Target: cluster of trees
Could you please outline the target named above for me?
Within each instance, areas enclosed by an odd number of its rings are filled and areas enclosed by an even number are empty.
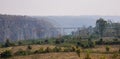
[[[83,26],[82,28],[77,30],[75,33],[77,36],[81,36],[81,38],[87,37],[88,38],[89,37],[94,38],[98,38],[102,39],[102,37],[116,37],[114,38],[119,39],[120,37],[120,23],[115,22],[117,23],[111,21],[107,21],[102,18],[99,18],[96,22],[96,26],[94,27],[91,26],[87,27]]]
[[[53,48],[47,47],[46,48],[40,47],[38,50],[32,51],[32,46],[28,45],[26,50],[19,49],[19,50],[14,53],[13,53],[9,50],[7,50],[1,53],[0,56],[2,58],[8,58],[14,56],[24,56],[34,54],[40,54],[44,53],[57,52],[75,52],[79,55],[77,56],[80,56],[80,52],[81,52],[80,48],[76,47],[64,47],[66,48],[56,47]]]

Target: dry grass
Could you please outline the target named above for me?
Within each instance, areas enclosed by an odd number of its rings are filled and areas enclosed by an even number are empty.
[[[31,55],[25,56],[15,56],[9,59],[83,59],[84,59],[86,55],[87,54],[82,52],[81,55],[81,57],[79,58],[77,54],[74,52],[60,52],[58,53],[52,53],[38,54]],[[112,54],[105,54],[95,53],[91,53],[90,56],[92,59],[100,59],[101,56],[105,56],[106,58],[107,59],[112,59]],[[28,45],[24,46],[20,46],[12,47],[4,48],[0,48],[0,51],[8,50],[12,50],[13,53],[19,50],[19,49],[26,50]],[[90,50],[97,52],[105,52],[106,50],[105,49],[106,45],[99,45],[101,46],[97,46],[94,48],[90,48]],[[32,47],[32,51],[34,51],[40,49],[40,47],[46,48],[47,47],[53,48],[56,46],[50,45],[31,45]],[[118,51],[120,49],[120,45],[110,45],[110,52]],[[119,57],[116,59],[120,59],[120,54]]]
[[[106,52],[106,49],[105,49],[107,45],[99,45],[94,48],[91,48],[89,49],[95,52]],[[110,47],[110,52],[115,52],[119,50],[120,49],[120,45],[109,45]]]
[[[81,57],[78,57],[76,53],[74,52],[65,52],[67,53],[63,52],[59,52],[61,53],[53,53],[39,54],[26,56],[18,56],[10,58],[11,59],[84,59],[86,55],[85,53],[81,53]],[[100,59],[100,57],[105,56],[106,58],[107,59],[112,59],[112,54],[101,54],[91,53],[90,55],[91,59]],[[117,59],[120,59],[120,55],[119,55]]]

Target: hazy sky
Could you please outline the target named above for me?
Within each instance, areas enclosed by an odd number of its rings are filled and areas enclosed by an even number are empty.
[[[11,14],[26,15],[40,15],[44,16],[53,15],[61,15],[59,16],[63,15],[61,16],[66,15],[109,15],[120,16],[120,0],[0,0],[0,13],[5,14]]]

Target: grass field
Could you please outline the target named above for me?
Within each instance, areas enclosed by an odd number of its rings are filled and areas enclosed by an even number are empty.
[[[113,54],[114,53],[103,53],[106,52],[106,48],[105,50],[106,45],[98,45],[94,48],[84,49],[81,48],[82,52],[80,53],[80,57],[78,57],[78,55],[74,52],[60,52],[56,53],[56,52],[47,53],[39,54],[35,54],[24,56],[14,56],[10,58],[7,59],[85,59],[86,53],[82,51],[90,50],[91,51],[90,55],[91,59],[99,59],[104,56],[106,59],[114,59],[112,58]],[[5,50],[10,50],[14,53],[20,49],[25,50],[27,49],[27,45],[25,46],[17,46],[5,48],[0,48],[0,50],[1,52]],[[53,48],[56,46],[50,45],[31,45],[32,47],[31,51],[33,51],[37,50],[41,47],[43,47],[45,49],[47,47]],[[109,45],[110,47],[110,51],[108,52],[118,52],[119,48],[120,50],[120,45]],[[115,59],[120,59],[120,54],[117,55],[119,56]]]

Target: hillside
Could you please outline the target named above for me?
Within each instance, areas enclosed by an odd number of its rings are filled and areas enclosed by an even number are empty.
[[[0,15],[0,41],[5,41],[5,39],[16,40],[32,39],[36,39],[50,37],[54,37],[58,35],[55,35],[59,32],[55,29],[50,30],[50,28],[54,28],[54,25],[50,22],[43,19],[42,17],[40,18],[39,19],[28,16],[22,16],[16,15],[18,16],[14,15]]]

